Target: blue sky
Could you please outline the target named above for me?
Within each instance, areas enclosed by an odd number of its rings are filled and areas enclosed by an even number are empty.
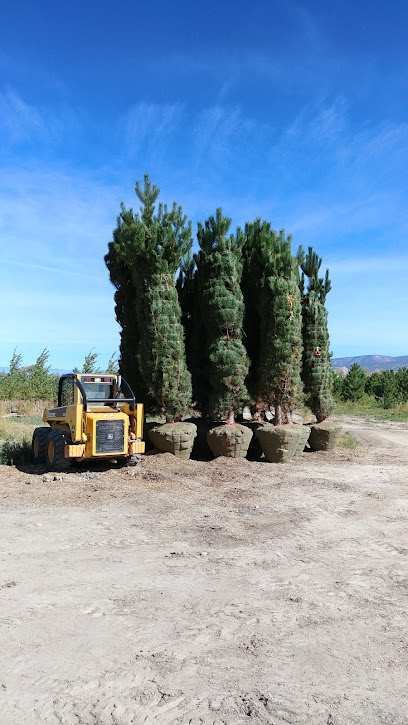
[[[102,367],[118,346],[119,330],[114,317],[113,293],[103,261],[121,203],[138,208],[133,182],[147,171],[166,202],[178,201],[195,225],[221,206],[235,227],[260,216],[293,235],[293,246],[312,244],[330,270],[333,288],[327,299],[332,349],[335,356],[366,354],[408,355],[408,218],[408,57],[406,51],[407,7],[403,0],[303,0],[175,2],[118,2],[4,0],[0,10],[0,183],[1,305],[0,366],[6,366],[16,345],[28,365],[48,346],[53,367],[68,369],[80,364],[91,347],[99,352]]]

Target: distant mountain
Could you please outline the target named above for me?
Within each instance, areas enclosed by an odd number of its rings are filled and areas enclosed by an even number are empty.
[[[349,370],[352,364],[357,363],[362,369],[367,369],[371,372],[386,370],[397,370],[403,367],[408,367],[408,355],[396,357],[377,355],[361,355],[363,356],[336,358],[332,358],[332,364],[333,368],[340,368],[347,367]]]

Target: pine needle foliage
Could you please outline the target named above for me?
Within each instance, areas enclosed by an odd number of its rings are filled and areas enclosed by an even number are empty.
[[[264,279],[265,272],[261,250],[268,247],[271,231],[271,224],[258,218],[253,223],[245,223],[245,242],[243,246],[243,268],[241,286],[243,294],[245,310],[244,321],[244,342],[250,362],[250,367],[247,382],[248,390],[253,402],[252,409],[253,414],[263,416],[267,404],[259,398],[259,369],[261,329],[260,294]]]
[[[174,203],[171,209],[161,203],[155,208],[160,189],[151,183],[147,174],[144,175],[144,189],[137,180],[135,191],[141,203],[140,214],[134,214],[132,209],[128,210],[122,205],[118,221],[115,252],[128,269],[134,290],[132,311],[136,316],[138,338],[135,357],[137,367],[146,386],[148,394],[153,402],[154,412],[164,415],[168,421],[179,420],[187,413],[191,403],[191,377],[186,364],[183,328],[181,322],[181,311],[175,284],[175,276],[181,261],[188,253],[192,245],[191,225],[182,211],[181,207]]]
[[[305,393],[305,402],[316,417],[318,422],[325,420],[329,415],[334,406],[333,391],[333,378],[329,348],[328,315],[325,303],[327,295],[331,288],[328,269],[323,279],[318,276],[322,260],[310,246],[306,255],[300,247],[298,253],[298,258],[302,271],[300,286],[302,301],[303,326],[302,330],[303,341],[302,377]],[[308,286],[305,290],[305,275],[308,279]]]
[[[261,241],[261,257],[265,272],[260,299],[261,329],[261,351],[259,367],[259,381],[261,397],[275,408],[275,424],[291,423],[293,410],[302,400],[301,366],[302,352],[302,322],[298,264],[291,251],[291,234],[286,237],[283,229],[279,234],[272,230],[268,238]]]
[[[196,263],[192,284],[192,295],[190,298],[192,322],[192,326],[190,342],[190,349],[187,353],[187,359],[190,361],[192,378],[193,399],[194,405],[203,415],[207,415],[210,391],[208,356],[208,348],[209,344],[207,339],[208,335],[206,315],[206,309],[203,303],[203,295],[205,272],[205,266],[199,252],[194,258]],[[188,336],[186,332],[186,342],[188,345]]]
[[[131,271],[121,253],[122,246],[126,244],[126,240],[133,221],[133,211],[125,209],[122,204],[121,212],[117,218],[117,226],[113,233],[113,241],[108,244],[109,251],[105,258],[105,262],[110,274],[110,280],[116,290],[114,295],[116,320],[120,326],[120,348],[119,371],[129,383],[137,399],[143,401],[148,408],[150,403],[148,396],[147,389],[143,378],[139,362],[139,348],[141,334],[139,328],[139,317],[136,302],[137,298],[135,286],[133,282]]]
[[[187,367],[192,374],[192,362],[191,358],[192,354],[193,322],[193,313],[195,301],[195,281],[196,264],[195,257],[189,249],[181,261],[179,272],[176,283],[176,287],[181,310],[181,320],[184,330]]]
[[[344,379],[342,396],[344,400],[357,401],[363,397],[365,390],[366,375],[361,367],[356,363],[354,363],[349,370],[345,379]]]
[[[243,298],[240,286],[242,271],[242,253],[243,235],[239,229],[235,235],[227,236],[231,223],[231,219],[222,215],[222,208],[217,208],[215,217],[211,215],[204,225],[199,222],[197,235],[200,247],[197,257],[197,289],[204,326],[203,344],[200,348],[207,362],[209,391],[208,399],[201,402],[204,408],[203,412],[213,420],[226,420],[231,423],[248,400],[248,394],[245,384],[249,366],[249,361],[242,340],[242,333],[244,310]]]
[[[302,386],[300,376],[302,350],[301,317],[298,264],[291,251],[291,236],[286,237],[282,229],[279,234],[273,230],[268,222],[258,219],[252,224],[246,224],[245,231],[243,287],[246,307],[246,345],[251,358],[249,386],[257,415],[262,415],[266,408],[275,407],[275,424],[291,422],[293,410],[302,401]]]

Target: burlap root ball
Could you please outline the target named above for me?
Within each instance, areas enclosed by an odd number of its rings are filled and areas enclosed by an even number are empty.
[[[211,429],[207,434],[207,441],[209,446],[215,457],[225,456],[226,457],[246,457],[249,445],[253,434],[249,428],[239,424],[225,424]]]
[[[287,462],[297,454],[300,444],[301,438],[304,434],[302,430],[303,426],[291,424],[280,426],[274,426],[271,424],[265,424],[256,431],[256,435],[263,449],[267,461],[272,462]]]
[[[314,451],[328,451],[335,448],[341,430],[341,426],[324,421],[325,422],[318,423],[311,425],[311,432],[308,441],[310,448]]]
[[[185,460],[189,459],[197,432],[196,426],[191,423],[182,422],[178,423],[168,423],[154,428],[149,431],[149,437],[155,448],[164,452],[170,452],[178,458]]]

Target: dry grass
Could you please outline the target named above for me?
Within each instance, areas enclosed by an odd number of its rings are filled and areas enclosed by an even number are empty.
[[[17,465],[29,462],[31,453],[31,441],[33,432],[35,428],[43,424],[41,417],[37,416],[28,416],[24,417],[6,417],[0,418],[0,463],[4,465]]]
[[[31,437],[35,428],[43,424],[41,418],[32,416],[33,417],[25,417],[21,418],[17,417],[4,418],[0,418],[0,440],[9,440],[20,441],[27,437]]]
[[[55,406],[55,402],[51,400],[21,400],[0,400],[0,417],[6,415],[15,414],[25,416],[41,416],[45,408],[51,408]]]
[[[384,409],[381,404],[372,397],[364,395],[362,399],[358,401],[336,401],[335,408],[333,412],[337,415],[368,416],[381,420],[400,421],[405,421],[408,417],[408,403],[398,403],[395,407],[388,409]]]

